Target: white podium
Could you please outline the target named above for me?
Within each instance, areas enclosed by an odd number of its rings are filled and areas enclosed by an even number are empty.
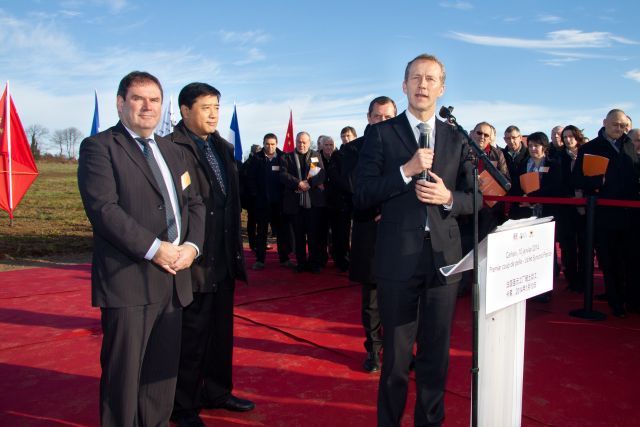
[[[488,427],[521,426],[525,329],[526,299],[551,290],[553,285],[554,222],[551,217],[506,222],[479,244],[479,288],[480,294],[478,366],[478,425]],[[473,269],[473,252],[469,252],[458,264],[441,268],[442,274],[449,275]]]

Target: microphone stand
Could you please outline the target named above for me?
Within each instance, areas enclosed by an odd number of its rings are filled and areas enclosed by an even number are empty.
[[[478,180],[478,160],[482,159],[485,169],[507,192],[511,186],[509,182],[497,169],[490,161],[484,150],[481,149],[476,142],[471,139],[467,131],[458,123],[456,118],[452,115],[453,107],[444,107],[443,105],[439,113],[440,117],[446,119],[448,123],[456,128],[465,138],[467,144],[475,154],[475,160],[473,163],[473,180],[474,184],[473,193],[473,272],[472,295],[472,328],[473,332],[472,345],[472,366],[471,370],[472,378],[472,403],[471,426],[476,427],[478,424],[478,382],[479,364],[478,360],[479,338],[479,262],[478,253],[479,237],[478,232],[479,228],[478,223],[478,193],[479,189]]]

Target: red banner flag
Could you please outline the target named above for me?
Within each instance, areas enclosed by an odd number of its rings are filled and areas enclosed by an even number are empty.
[[[283,152],[288,153],[293,152],[295,147],[294,143],[293,132],[292,111],[290,109],[290,117],[287,130],[286,136],[284,141]]]
[[[38,171],[24,130],[9,91],[8,82],[0,102],[0,208],[8,212],[10,219],[13,219],[13,211],[22,199],[26,192],[38,175]]]

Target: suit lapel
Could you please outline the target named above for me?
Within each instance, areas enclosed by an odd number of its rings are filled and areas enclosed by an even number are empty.
[[[183,194],[182,185],[181,174],[185,172],[178,164],[175,156],[170,153],[169,143],[165,138],[155,134],[155,140],[169,170],[177,196],[178,202],[180,207],[179,211],[180,213],[183,205],[182,194]]]
[[[442,177],[442,172],[450,158],[450,152],[454,145],[449,143],[450,139],[449,133],[452,129],[447,125],[436,118],[436,140],[434,152],[433,169],[432,167],[434,173]]]
[[[162,194],[154,176],[143,153],[138,144],[119,121],[112,132],[116,141],[124,150],[133,161],[140,169],[155,190],[160,194]]]
[[[393,124],[393,129],[398,135],[403,144],[408,151],[412,155],[417,151],[418,147],[415,136],[407,117],[406,116],[406,112],[404,112],[400,115],[399,115]]]

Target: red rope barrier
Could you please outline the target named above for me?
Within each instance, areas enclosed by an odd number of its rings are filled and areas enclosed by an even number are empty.
[[[586,198],[573,198],[551,197],[540,197],[518,196],[498,196],[486,195],[482,198],[486,200],[519,203],[535,203],[550,204],[565,205],[586,206]],[[597,205],[602,206],[619,207],[640,208],[640,201],[623,200],[615,199],[597,199]]]

